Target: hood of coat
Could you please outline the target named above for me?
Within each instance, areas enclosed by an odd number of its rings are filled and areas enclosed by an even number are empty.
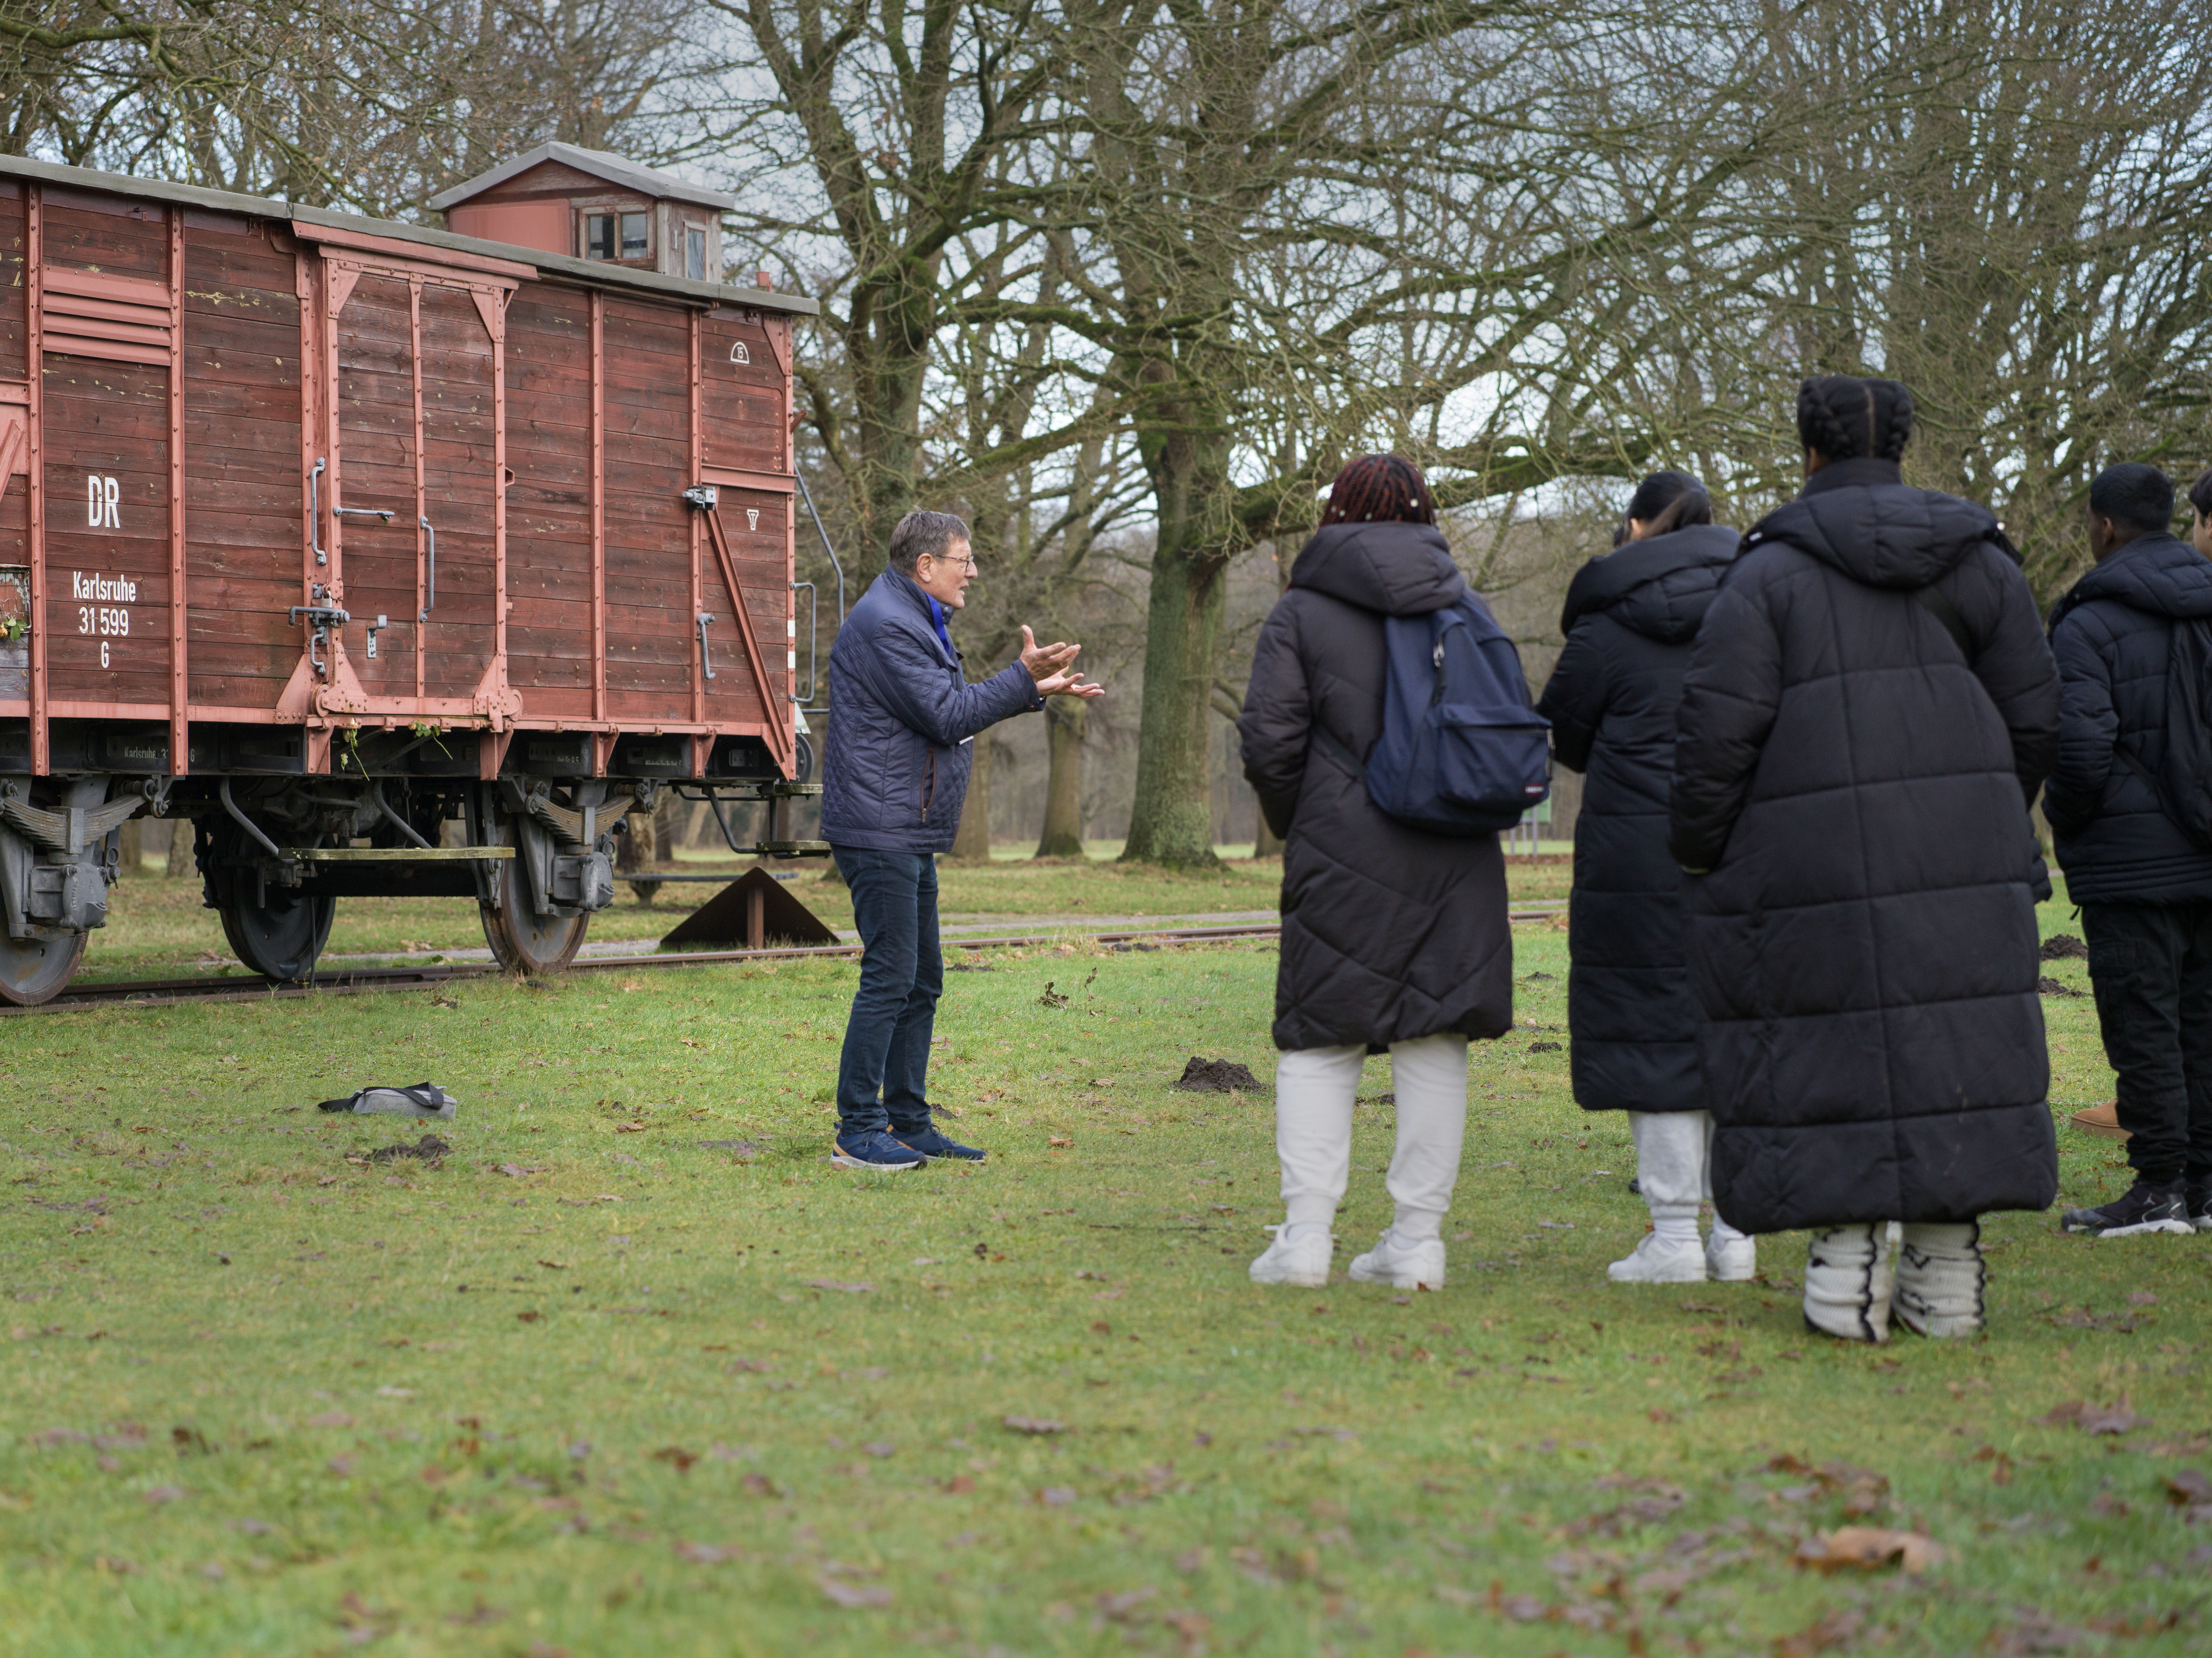
[[[2092,600],[2111,600],[2142,612],[2169,618],[2212,617],[2212,562],[2170,533],[2144,536],[2124,545],[2082,575],[2054,608],[2050,623],[2053,629],[2071,609]]]
[[[1386,616],[1428,615],[1456,601],[1466,590],[1465,580],[1451,559],[1445,538],[1435,526],[1397,521],[1338,524],[1323,527],[1304,545],[1293,565],[1290,586],[1307,588]]]
[[[1561,633],[1567,634],[1583,617],[1603,612],[1638,635],[1662,642],[1678,643],[1693,637],[1742,541],[1739,532],[1725,526],[1700,524],[1628,544],[1587,562],[1571,581],[1562,613]]]
[[[1989,510],[1956,496],[1905,486],[1895,462],[1859,458],[1832,463],[1809,478],[1799,497],[1764,518],[1746,537],[1746,550],[1762,542],[1787,542],[1867,586],[1912,591],[1927,586],[1959,565],[1978,545],[1987,540],[2018,560]]]

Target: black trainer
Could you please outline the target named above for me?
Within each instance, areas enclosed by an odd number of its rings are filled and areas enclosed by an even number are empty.
[[[2212,1231],[2212,1175],[2186,1182],[2184,1190],[2185,1215],[2194,1230],[2200,1232]]]
[[[2102,1206],[2066,1211],[2062,1223],[2064,1231],[2104,1236],[2119,1236],[2160,1233],[2190,1235],[2194,1230],[2181,1184],[2157,1187],[2139,1178],[2124,1195]]]

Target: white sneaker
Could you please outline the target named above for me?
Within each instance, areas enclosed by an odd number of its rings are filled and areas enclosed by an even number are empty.
[[[1662,1240],[1656,1231],[1645,1234],[1629,1255],[1607,1266],[1608,1279],[1621,1283],[1681,1284],[1706,1281],[1707,1256],[1694,1239],[1688,1242]]]
[[[1736,1283],[1752,1281],[1757,1272],[1755,1238],[1740,1234],[1724,1239],[1717,1232],[1707,1238],[1705,1249],[1708,1276],[1712,1281]]]
[[[1401,1240],[1392,1230],[1385,1229],[1374,1249],[1353,1258],[1348,1272],[1352,1281],[1383,1284],[1400,1289],[1435,1291],[1443,1288],[1446,1280],[1446,1251],[1441,1237],[1416,1241]]]
[[[1267,1228],[1273,1236],[1268,1248],[1251,1263],[1248,1272],[1255,1284],[1320,1288],[1328,1284],[1333,1258],[1333,1237],[1325,1226],[1314,1223],[1293,1229],[1288,1224]]]

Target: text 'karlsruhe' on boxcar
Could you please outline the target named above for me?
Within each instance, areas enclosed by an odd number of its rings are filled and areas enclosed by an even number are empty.
[[[809,299],[702,279],[719,198],[613,158],[555,145],[478,193],[533,208],[486,222],[535,229],[536,246],[1,157],[0,395],[0,999],[24,1005],[59,993],[106,914],[119,824],[135,814],[191,819],[207,897],[246,965],[284,981],[311,972],[342,896],[473,896],[501,963],[539,971],[573,958],[593,912],[611,902],[616,826],[662,788],[772,799],[809,790],[811,761],[797,653],[791,373],[794,318],[817,311]]]

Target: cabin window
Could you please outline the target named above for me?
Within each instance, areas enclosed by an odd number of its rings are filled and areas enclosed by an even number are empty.
[[[706,251],[707,235],[703,228],[687,228],[685,274],[691,280],[706,281]]]
[[[649,215],[643,212],[627,212],[621,215],[622,257],[626,259],[648,257],[650,253]]]
[[[617,257],[616,240],[616,216],[606,214],[594,214],[586,216],[586,257],[592,259],[611,260]]]

